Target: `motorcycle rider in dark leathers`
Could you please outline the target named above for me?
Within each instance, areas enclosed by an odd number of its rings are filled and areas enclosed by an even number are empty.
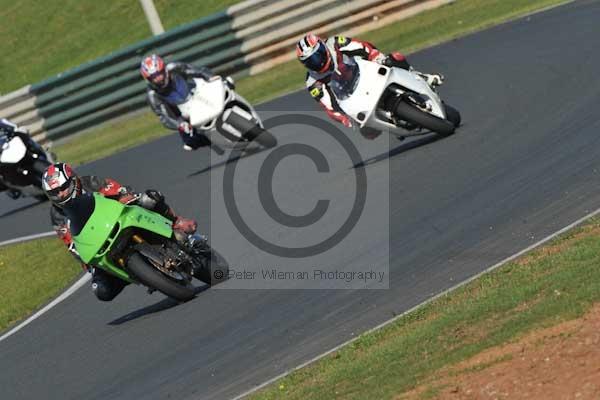
[[[0,118],[0,134],[10,134],[14,132],[18,132],[26,134],[28,134],[28,132],[26,128],[20,127],[16,124],[4,118]]]
[[[177,216],[167,204],[162,194],[155,190],[148,190],[143,193],[138,193],[110,178],[100,178],[96,176],[77,176],[69,165],[64,163],[58,163],[49,166],[42,178],[44,190],[52,203],[50,214],[53,228],[60,239],[64,242],[71,254],[80,261],[71,233],[69,220],[66,213],[69,206],[73,204],[78,196],[87,193],[96,192],[106,197],[128,205],[137,205],[156,212],[173,221],[173,229],[176,240],[184,245],[196,231],[197,225],[195,221]],[[83,269],[92,274],[92,290],[98,299],[104,301],[111,301],[119,294],[128,283],[115,277],[99,268],[95,268],[82,263]]]
[[[28,132],[26,128],[20,127],[14,123],[4,118],[0,118],[0,134],[3,135],[9,135],[14,133],[15,132],[26,134],[28,134]]]
[[[376,62],[389,67],[395,67],[413,71],[404,55],[399,52],[393,52],[386,56],[371,43],[343,36],[334,36],[325,40],[314,34],[308,33],[296,44],[296,54],[298,59],[307,69],[306,85],[310,94],[324,109],[329,117],[347,127],[352,127],[352,121],[339,106],[335,97],[328,85],[331,79],[332,74],[336,71],[338,63],[342,61],[342,56],[355,57],[360,57],[366,60]],[[440,74],[426,74],[415,71],[426,80],[431,87],[440,86],[445,78]],[[368,139],[375,139],[381,132],[368,128],[361,130],[361,134]]]
[[[140,65],[140,72],[142,76],[148,83],[147,92],[147,99],[152,109],[166,128],[170,130],[178,130],[184,143],[183,148],[191,151],[211,144],[204,132],[193,127],[180,113],[177,104],[183,102],[188,94],[190,88],[194,86],[193,78],[200,78],[208,81],[213,75],[209,69],[204,67],[198,68],[190,64],[179,62],[171,62],[166,64],[160,56],[153,54],[144,58]]]

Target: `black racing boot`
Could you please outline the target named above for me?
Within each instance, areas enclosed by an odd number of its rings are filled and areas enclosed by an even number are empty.
[[[197,233],[186,236],[185,243],[181,243],[186,249],[189,253],[195,256],[195,260],[192,271],[192,275],[197,278],[203,277],[202,272],[211,267],[208,264],[208,259],[201,254],[204,252],[210,252],[210,247],[208,244],[208,240],[206,236]]]
[[[22,195],[22,193],[18,190],[12,189],[8,189],[6,193],[11,199],[15,200],[21,197]]]
[[[441,74],[427,74],[416,71],[415,72],[425,80],[431,88],[435,88],[442,85],[445,79],[443,75]]]

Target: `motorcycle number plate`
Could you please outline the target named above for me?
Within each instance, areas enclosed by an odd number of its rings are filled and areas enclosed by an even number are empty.
[[[27,147],[19,137],[15,136],[8,142],[6,147],[3,146],[2,154],[0,156],[0,163],[11,164],[15,164],[21,161],[25,156],[27,152]]]

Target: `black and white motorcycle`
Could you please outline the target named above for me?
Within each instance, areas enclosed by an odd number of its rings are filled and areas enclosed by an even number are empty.
[[[196,128],[210,132],[217,132],[225,139],[224,146],[231,148],[245,148],[250,142],[255,142],[266,148],[276,147],[277,139],[265,129],[260,118],[250,103],[235,91],[233,80],[229,77],[225,79],[218,75],[206,80],[199,78],[194,78],[194,87],[190,88],[189,92],[184,101],[177,105],[183,117],[189,120],[190,124]],[[214,139],[211,134],[210,140]]]
[[[445,136],[451,135],[460,124],[461,117],[459,112],[442,101],[439,96],[419,73],[399,68],[385,66],[378,63],[344,55],[343,60],[334,73],[329,84],[342,110],[355,121],[360,128],[388,132],[400,138],[424,133],[419,130],[423,128]]]
[[[42,176],[47,167],[55,161],[53,155],[33,140],[26,131],[5,120],[0,120],[0,191],[5,191],[9,197],[16,199],[22,196],[32,196],[40,200],[45,200],[46,196],[42,188]]]

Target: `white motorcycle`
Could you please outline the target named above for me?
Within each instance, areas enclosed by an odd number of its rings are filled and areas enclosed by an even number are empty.
[[[42,188],[42,176],[48,166],[54,162],[54,156],[29,137],[27,133],[17,130],[0,134],[0,191],[6,191],[9,197],[16,199],[22,196],[32,196],[40,200],[45,200],[47,198]]]
[[[245,148],[251,142],[256,142],[266,149],[277,145],[277,140],[272,134],[265,130],[260,118],[249,102],[235,92],[233,81],[230,77],[224,79],[219,76],[214,76],[208,80],[193,78],[194,85],[190,88],[184,101],[177,105],[183,117],[189,120],[190,124],[195,128],[211,132],[217,131],[226,139],[225,146],[232,148]],[[213,144],[213,149],[219,153],[219,148]]]
[[[401,138],[408,136],[424,134],[414,129],[424,128],[444,136],[451,135],[460,124],[461,117],[459,112],[442,101],[438,95],[418,73],[399,68],[389,67],[373,62],[343,55],[343,60],[334,73],[329,85],[343,111],[355,121],[360,128],[381,131],[387,131]]]

